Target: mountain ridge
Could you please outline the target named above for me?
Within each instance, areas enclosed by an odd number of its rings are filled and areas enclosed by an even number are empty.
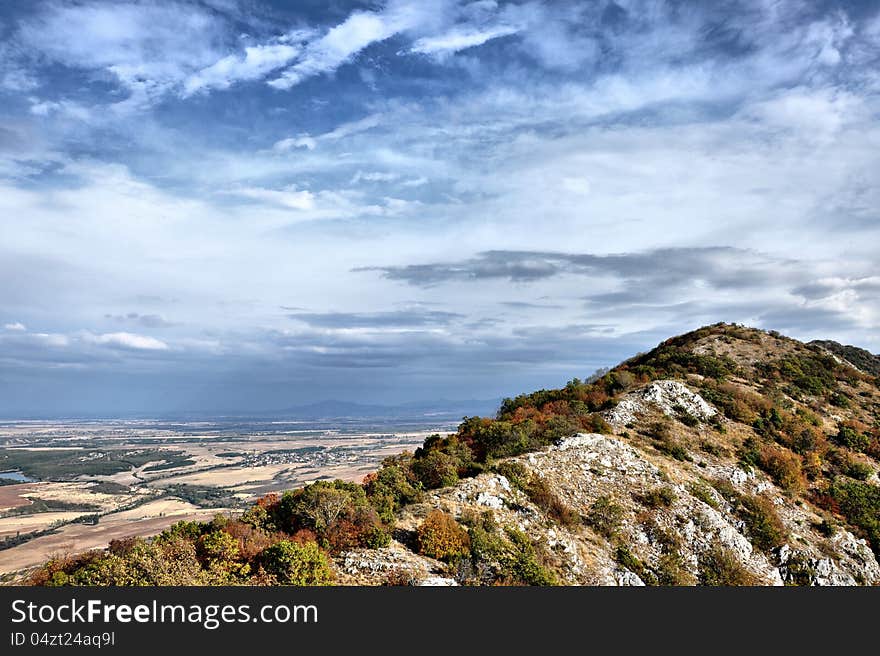
[[[265,497],[240,517],[176,526],[154,539],[49,563],[30,578],[36,584],[180,583],[316,584],[537,585],[880,585],[880,388],[877,377],[861,371],[823,346],[733,324],[714,324],[666,340],[650,351],[633,357],[588,383],[573,378],[564,387],[506,398],[493,418],[467,417],[454,434],[430,436],[417,451],[390,457],[361,484],[322,481],[284,495]],[[166,565],[172,555],[184,572],[171,576]]]

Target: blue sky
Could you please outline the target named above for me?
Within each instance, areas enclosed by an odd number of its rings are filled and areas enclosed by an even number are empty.
[[[586,2],[406,0],[383,2],[277,2],[218,0],[195,2],[107,2],[51,0],[0,4],[0,413],[235,411],[283,407],[328,398],[390,403],[433,398],[492,398],[557,384],[616,362],[683,330],[724,319],[779,330],[802,339],[831,338],[880,351],[880,122],[880,14],[876,3],[770,1],[716,2]]]

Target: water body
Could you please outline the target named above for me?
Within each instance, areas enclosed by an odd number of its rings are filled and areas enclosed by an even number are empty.
[[[35,480],[25,475],[19,471],[7,471],[3,472],[0,472],[0,479],[5,479],[23,483],[30,482],[34,482]]]

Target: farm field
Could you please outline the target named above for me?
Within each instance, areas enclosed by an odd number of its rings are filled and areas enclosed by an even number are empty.
[[[216,513],[235,513],[263,494],[288,490],[320,479],[360,480],[386,456],[419,446],[430,433],[452,430],[452,424],[408,422],[399,426],[374,419],[359,423],[347,420],[340,426],[331,422],[160,422],[156,421],[12,422],[0,424],[0,501],[0,581],[15,581],[19,575],[57,553],[73,553],[107,546],[112,539],[154,534],[178,521],[209,518]]]

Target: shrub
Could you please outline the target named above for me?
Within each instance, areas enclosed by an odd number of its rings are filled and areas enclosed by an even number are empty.
[[[744,494],[737,491],[730,482],[723,479],[717,479],[712,482],[713,487],[730,503],[733,513],[744,522],[747,534],[753,544],[760,549],[768,551],[785,543],[788,536],[787,530],[776,512],[772,502],[763,497]]]
[[[672,488],[664,486],[653,489],[643,494],[638,496],[638,500],[646,506],[651,508],[668,507],[676,500],[676,494]]]
[[[756,585],[758,581],[755,576],[750,573],[731,552],[719,545],[714,545],[699,557],[700,571],[700,584],[708,586],[749,586]]]
[[[446,453],[434,450],[415,460],[412,466],[413,471],[425,488],[432,489],[455,485],[459,479],[457,461]]]
[[[410,468],[411,464],[411,457],[404,460],[399,457],[386,459],[380,469],[366,478],[364,482],[365,490],[371,504],[376,510],[383,521],[389,523],[394,521],[395,512],[404,505],[419,502],[423,495],[421,483],[416,480]]]
[[[761,550],[768,551],[782,545],[787,538],[787,530],[776,512],[772,503],[763,497],[747,495],[741,495],[733,511],[744,521],[747,533],[752,543]]]
[[[654,422],[647,427],[647,435],[654,440],[654,446],[660,451],[680,461],[692,461],[692,458],[684,447],[673,436],[671,423],[667,420]]]
[[[206,525],[195,521],[181,521],[174,524],[160,534],[156,539],[160,541],[171,541],[177,539],[181,539],[195,541],[201,536],[202,532]]]
[[[418,549],[420,554],[448,562],[454,562],[468,555],[470,550],[470,540],[467,532],[458,524],[453,516],[440,510],[432,510],[417,529]]]
[[[328,584],[331,579],[331,574],[328,560],[326,554],[314,543],[298,544],[288,540],[283,540],[261,551],[258,560],[261,566],[281,584],[307,586]]]
[[[831,404],[837,407],[846,409],[850,407],[850,399],[845,395],[839,392],[835,392],[837,393],[832,394],[829,400]]]
[[[875,553],[880,555],[880,487],[865,482],[842,478],[836,478],[830,487],[829,494],[836,504],[840,513],[844,515],[849,523],[861,529],[870,542]]]
[[[762,365],[761,370],[767,377],[785,380],[791,383],[802,392],[815,396],[821,395],[826,391],[837,387],[836,374],[842,369],[833,358],[824,354],[812,353],[807,355],[788,355],[776,361]]]
[[[621,525],[624,514],[624,509],[607,496],[600,496],[592,505],[588,513],[587,522],[590,526],[600,534],[609,539],[615,536]]]
[[[413,572],[402,569],[396,569],[389,572],[382,584],[384,586],[392,586],[396,587],[411,586],[413,583]]]
[[[253,526],[240,520],[232,520],[225,525],[223,530],[235,539],[237,543],[239,553],[242,559],[246,560],[250,560],[262,550],[281,539],[280,534],[271,534],[262,529]]]
[[[870,445],[870,438],[866,435],[855,428],[845,424],[841,424],[837,434],[834,438],[835,442],[847,448],[858,451],[864,451]]]
[[[525,487],[524,491],[532,502],[547,513],[550,517],[562,525],[571,528],[581,524],[581,517],[576,511],[564,503],[553,491],[547,480],[537,475],[533,475]]]
[[[719,505],[712,493],[709,486],[702,481],[693,481],[688,486],[688,490],[692,496],[693,496],[714,509],[718,509]]]
[[[224,530],[218,530],[201,536],[196,544],[196,552],[202,562],[210,566],[226,567],[239,557],[239,545],[238,540]]]
[[[630,550],[626,545],[619,545],[615,551],[615,561],[620,565],[638,576],[645,584],[652,585],[657,583],[657,578],[652,571],[647,568]]]
[[[193,542],[179,537],[167,537],[148,542],[142,540],[134,544],[122,555],[94,551],[71,558],[57,559],[51,561],[32,577],[31,582],[36,585],[162,586],[202,585],[224,582],[222,576],[211,576],[201,568]]]
[[[526,534],[514,529],[507,529],[507,535],[510,540],[510,549],[504,560],[504,570],[508,577],[508,583],[536,586],[548,586],[557,585],[557,580],[553,572],[540,563],[535,547]]]
[[[802,492],[806,487],[806,481],[802,469],[802,462],[799,456],[785,448],[774,445],[762,445],[759,449],[757,459],[758,466],[770,475],[777,484],[788,492],[795,494]]]
[[[480,514],[472,513],[465,514],[461,519],[468,527],[471,553],[476,560],[485,561],[497,560],[503,553],[505,549],[505,542],[499,531],[499,527],[495,521],[492,511],[486,511]]]
[[[611,427],[599,413],[594,413],[581,418],[581,428],[587,432],[603,434],[610,434],[613,432]]]
[[[277,505],[270,508],[271,524],[290,535],[305,529],[312,532],[320,544],[334,553],[355,547],[387,544],[389,538],[375,509],[369,504],[364,487],[360,485],[337,480],[332,482],[320,481],[291,492],[286,492]]]
[[[871,475],[873,471],[872,467],[865,463],[853,460],[849,460],[845,465],[843,471],[844,475],[848,476],[857,480],[866,481]]]
[[[522,463],[510,460],[506,460],[496,464],[493,469],[497,473],[508,479],[511,484],[518,488],[523,489],[528,485],[529,475],[528,469]]]

